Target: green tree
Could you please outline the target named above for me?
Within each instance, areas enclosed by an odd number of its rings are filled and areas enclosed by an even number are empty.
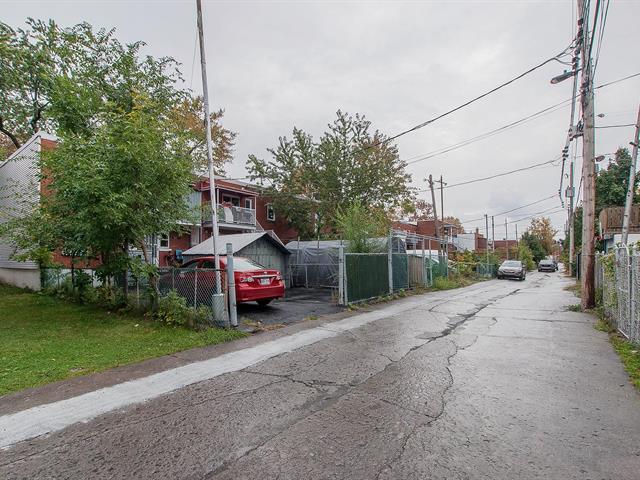
[[[2,76],[1,93],[9,92],[10,101],[2,103],[2,116],[18,135],[28,135],[45,124],[55,130],[59,140],[58,148],[40,156],[39,170],[47,187],[41,201],[30,198],[8,218],[4,218],[0,233],[7,236],[19,249],[19,258],[48,262],[51,250],[60,249],[81,257],[95,257],[101,260],[100,272],[107,277],[122,272],[130,266],[129,247],[136,246],[146,251],[146,240],[150,235],[177,229],[179,222],[192,216],[186,200],[194,174],[202,167],[201,138],[204,134],[200,99],[177,87],[180,77],[176,62],[170,58],[140,57],[141,42],[123,46],[114,36],[114,30],[94,32],[87,23],[63,30],[52,22],[47,24],[30,21],[31,31],[10,31],[1,46],[14,57],[11,65],[19,70],[35,62],[18,58],[25,55],[25,45],[38,45],[42,37],[49,38],[59,54],[60,64],[42,74],[48,85],[37,96],[42,102],[41,109],[28,101],[40,87],[36,81],[22,93]],[[234,135],[220,126],[221,111],[211,115],[218,142],[216,153],[219,166],[230,157]],[[25,120],[24,116],[35,108],[41,113]]]
[[[346,208],[338,208],[336,215],[336,221],[338,230],[344,240],[348,242],[347,247],[348,251],[354,253],[368,253],[386,251],[386,246],[379,243],[375,239],[381,237],[386,237],[388,230],[389,224],[386,217],[382,211],[378,210],[373,210],[364,206],[358,199]]]
[[[551,254],[554,243],[554,236],[559,232],[553,228],[550,218],[546,217],[537,217],[532,219],[528,230],[532,236],[536,237],[543,249],[546,255]]]
[[[521,240],[519,244],[527,248],[531,253],[532,257],[535,262],[538,262],[543,259],[547,256],[547,252],[544,247],[540,238],[531,232],[527,231],[521,236]]]
[[[608,166],[606,170],[601,170],[596,178],[596,219],[601,210],[606,207],[613,206],[623,206],[625,203],[629,180],[629,173],[631,162],[631,158],[627,148],[619,148],[616,152],[614,160]],[[640,181],[640,176],[636,176],[634,188],[634,202],[640,202],[640,196],[638,193],[638,184]]]
[[[268,150],[272,158],[267,161],[251,155],[247,165],[250,176],[264,188],[266,194],[273,198],[274,207],[285,215],[290,225],[294,227],[304,236],[310,236],[322,231],[337,231],[336,214],[339,206],[345,209],[358,201],[364,207],[387,212],[406,204],[412,193],[409,186],[410,176],[404,171],[406,164],[399,159],[397,147],[386,140],[385,136],[378,131],[372,132],[370,122],[358,114],[354,116],[338,111],[336,120],[328,126],[327,132],[317,141],[300,129],[294,128],[292,138],[280,137],[278,147]]]

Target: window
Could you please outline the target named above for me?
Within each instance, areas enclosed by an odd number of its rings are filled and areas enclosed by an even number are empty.
[[[225,203],[230,204],[233,206],[240,206],[240,199],[239,197],[223,194],[222,197],[222,203],[225,204]]]
[[[158,239],[159,243],[159,248],[162,249],[169,249],[170,247],[170,243],[169,234],[164,233],[159,235]]]
[[[251,209],[252,207],[252,199],[248,198],[247,197],[244,201],[244,208]]]
[[[275,212],[274,208],[272,204],[267,204],[266,207],[266,215],[267,221],[274,222],[275,222]]]

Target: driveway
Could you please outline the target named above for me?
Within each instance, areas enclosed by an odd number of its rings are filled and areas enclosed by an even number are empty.
[[[285,298],[271,302],[267,307],[261,307],[254,302],[238,304],[238,315],[241,325],[243,320],[247,320],[251,322],[260,322],[265,325],[276,324],[287,324],[344,311],[343,307],[338,306],[332,289],[310,288],[292,288],[286,290]]]
[[[0,478],[286,479],[637,479],[640,468],[640,396],[632,387],[605,334],[594,329],[592,316],[565,310],[578,300],[563,288],[570,283],[558,274],[532,274],[523,282],[488,281],[458,290],[409,297],[361,314],[304,329],[299,324],[265,334],[270,341],[95,392],[0,417]]]

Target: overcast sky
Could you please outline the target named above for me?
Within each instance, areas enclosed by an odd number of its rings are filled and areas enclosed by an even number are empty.
[[[427,120],[494,87],[563,50],[570,43],[575,31],[575,0],[533,1],[516,0],[508,1],[210,1],[204,0],[204,25],[212,108],[225,108],[225,125],[238,133],[235,158],[227,170],[230,177],[244,177],[246,157],[252,153],[262,156],[296,125],[318,137],[335,116],[336,109],[364,114],[378,130],[391,135]],[[26,17],[52,18],[65,27],[85,20],[96,26],[117,29],[117,36],[124,42],[143,40],[148,44],[145,54],[174,57],[181,63],[187,86],[200,93],[201,84],[197,52],[195,1],[14,1],[0,0],[0,19],[14,27],[22,26]],[[430,173],[452,184],[550,160],[558,156],[564,144],[570,115],[568,106],[507,131],[456,150],[409,166],[415,185],[425,189],[424,178]],[[571,97],[571,81],[552,86],[548,80],[568,67],[553,62],[512,85],[456,113],[398,140],[401,158],[409,159],[459,142],[514,121]],[[557,193],[561,167],[552,165],[492,180],[445,190],[445,214],[468,220],[524,205]],[[600,84],[639,72],[640,1],[612,0],[594,83]],[[596,101],[597,125],[634,123],[640,97],[640,76],[597,91]],[[633,127],[597,130],[596,145],[597,154],[608,154],[633,139]],[[558,197],[508,214],[510,223],[529,214],[561,207]],[[557,229],[564,230],[566,211],[550,215]],[[496,217],[496,238],[504,238],[504,215]],[[520,233],[525,229],[529,219],[517,223]],[[509,238],[514,238],[515,223],[509,224]],[[468,223],[467,228],[484,225],[484,221]]]

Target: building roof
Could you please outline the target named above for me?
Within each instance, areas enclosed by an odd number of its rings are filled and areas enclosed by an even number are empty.
[[[218,236],[216,246],[219,254],[226,254],[226,244],[232,243],[233,253],[238,252],[252,243],[263,237],[270,242],[280,251],[284,254],[291,254],[274,233],[269,231],[267,232],[258,232],[223,235]],[[183,255],[189,256],[192,255],[213,255],[213,237],[210,238],[191,248],[183,252]]]

